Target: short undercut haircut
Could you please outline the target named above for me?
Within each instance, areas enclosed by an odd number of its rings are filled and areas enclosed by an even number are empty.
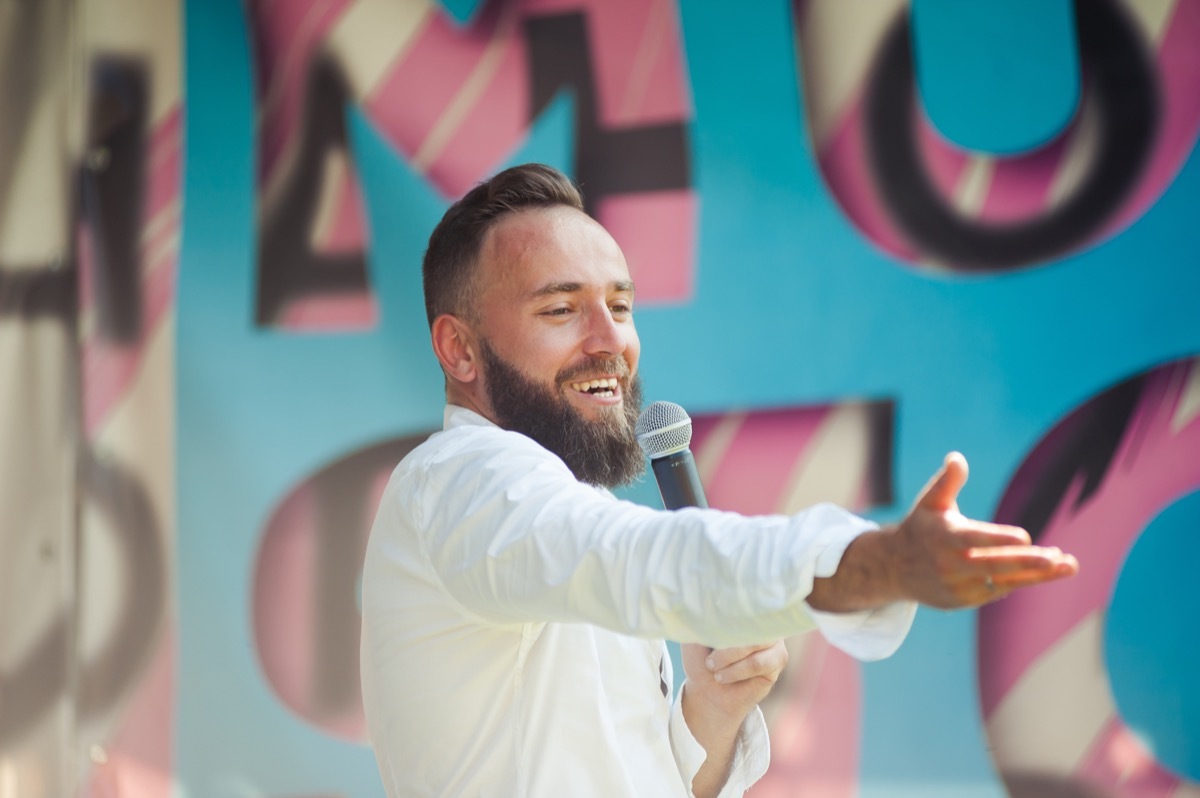
[[[425,304],[429,325],[442,313],[473,319],[475,296],[473,291],[476,264],[486,235],[505,215],[527,209],[565,206],[584,211],[583,199],[579,190],[569,178],[554,168],[541,164],[524,164],[506,170],[479,184],[449,208],[431,235],[422,266]]]

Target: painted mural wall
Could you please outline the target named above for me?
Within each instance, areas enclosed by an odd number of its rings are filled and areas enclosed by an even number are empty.
[[[569,172],[625,251],[636,283],[647,397],[682,403],[697,421],[694,449],[711,505],[744,512],[785,512],[830,499],[881,521],[896,520],[947,450],[963,450],[973,472],[961,502],[965,513],[1024,525],[1038,541],[1077,553],[1081,576],[1016,595],[978,612],[921,611],[907,644],[890,660],[861,667],[813,635],[789,641],[793,662],[767,705],[774,763],[753,797],[1200,796],[1200,698],[1193,563],[1200,560],[1200,168],[1193,154],[1200,123],[1200,0],[1057,0],[970,4],[940,0],[781,0],[734,5],[706,0],[195,0],[187,2],[56,0],[0,14],[0,59],[1,90],[0,222],[0,798],[79,795],[215,798],[382,795],[364,731],[358,680],[358,574],[374,507],[393,464],[441,423],[442,380],[428,346],[418,266],[427,236],[450,201],[503,166],[536,159]],[[625,492],[634,501],[658,502],[650,479]]]

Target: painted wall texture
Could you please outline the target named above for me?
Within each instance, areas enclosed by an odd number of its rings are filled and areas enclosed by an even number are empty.
[[[789,641],[793,662],[766,706],[774,763],[753,797],[1200,797],[1200,696],[1193,565],[1200,560],[1200,173],[1200,0],[777,0],[735,4],[703,0],[192,0],[45,0],[0,11],[0,563],[0,798],[71,796],[173,798],[377,796],[383,793],[364,734],[358,679],[358,574],[374,507],[392,466],[442,421],[442,380],[429,348],[418,270],[426,239],[445,207],[477,181],[510,164],[538,160],[568,171],[626,252],[636,284],[647,398],[680,402],[697,419],[694,451],[712,506],[750,513],[785,512],[830,499],[881,521],[896,520],[947,450],[963,450],[972,464],[963,511],[1025,526],[1037,540],[1078,554],[1082,574],[972,612],[921,611],[908,642],[893,659],[863,667],[811,636]],[[625,492],[634,501],[658,502],[650,479]]]

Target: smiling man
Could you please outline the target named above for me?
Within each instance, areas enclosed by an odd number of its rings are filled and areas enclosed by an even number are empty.
[[[507,429],[522,432],[562,458],[580,480],[595,485],[616,485],[631,481],[643,470],[642,453],[631,432],[642,402],[636,374],[640,345],[633,322],[634,287],[620,249],[604,229],[574,205],[558,205],[516,212],[499,221],[482,242],[479,260],[494,266],[487,278],[486,290],[478,284],[467,291],[480,293],[461,305],[451,304],[458,296],[443,297],[440,283],[448,277],[434,272],[440,253],[431,243],[426,281],[433,347],[447,374],[447,402],[469,409]],[[456,220],[448,215],[447,228]]]
[[[635,290],[621,250],[605,229],[585,214],[579,193],[567,178],[546,166],[526,165],[502,172],[453,204],[432,234],[423,267],[432,346],[446,378],[445,428],[409,454],[391,476],[371,534],[363,575],[362,678],[369,733],[389,796],[647,796],[739,796],[767,769],[767,732],[757,709],[787,661],[780,637],[816,628],[838,647],[864,660],[888,656],[906,635],[918,601],[942,607],[977,606],[1021,587],[1073,574],[1078,564],[1060,551],[1032,546],[1024,530],[965,519],[954,504],[967,472],[961,456],[950,456],[901,524],[883,529],[828,504],[795,515],[751,518],[710,510],[659,511],[616,500],[608,489],[634,480],[645,466],[633,430],[641,402],[638,372],[640,345],[633,320]],[[681,640],[686,681],[676,701],[663,638]]]

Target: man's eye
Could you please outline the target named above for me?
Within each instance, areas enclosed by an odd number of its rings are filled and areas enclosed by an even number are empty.
[[[571,311],[571,309],[567,307],[558,307],[543,311],[542,315],[551,316],[563,316],[568,315]]]
[[[630,305],[623,303],[618,303],[610,307],[613,314],[632,314],[632,308]]]

